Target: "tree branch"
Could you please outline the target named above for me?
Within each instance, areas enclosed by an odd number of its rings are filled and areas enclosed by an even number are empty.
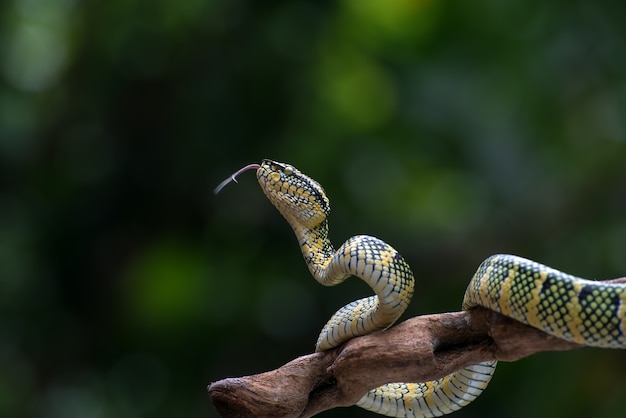
[[[571,350],[582,346],[564,341],[490,310],[478,307],[468,311],[420,316],[409,319],[387,330],[352,339],[343,345],[333,349],[300,357],[272,371],[251,376],[224,379],[210,384],[208,389],[212,402],[222,417],[309,417],[331,408],[354,405],[369,389],[391,382],[422,382],[436,379],[475,363],[492,360],[513,361],[538,352]],[[626,278],[619,278],[606,283],[626,283]]]

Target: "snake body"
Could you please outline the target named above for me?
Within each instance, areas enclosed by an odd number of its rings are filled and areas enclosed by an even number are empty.
[[[321,185],[291,165],[264,159],[261,164],[247,166],[257,170],[257,178],[265,194],[294,230],[307,265],[314,278],[323,285],[334,286],[352,275],[361,278],[373,289],[376,295],[350,303],[336,312],[322,329],[316,345],[316,352],[335,347],[352,338],[391,326],[406,309],[413,295],[414,279],[410,267],[394,248],[377,238],[365,235],[351,237],[336,251],[328,239],[329,202]],[[568,341],[596,347],[626,348],[626,285],[598,283],[573,276],[521,257],[501,254],[492,256],[482,262],[469,284],[463,300],[463,310],[483,306]],[[487,386],[495,370],[496,361],[474,364],[435,381],[420,383],[390,383],[371,390],[356,404],[361,407],[391,417],[430,417],[443,415],[456,411],[478,397]]]

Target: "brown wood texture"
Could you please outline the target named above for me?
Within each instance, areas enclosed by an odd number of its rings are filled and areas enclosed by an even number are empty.
[[[492,360],[514,361],[538,352],[570,350],[581,346],[557,338],[495,312],[480,307],[467,311],[413,317],[387,330],[352,339],[343,345],[324,352],[306,355],[295,359],[275,370],[251,376],[223,379],[209,385],[208,390],[212,402],[222,417],[309,417],[332,408],[354,405],[369,389],[391,382],[422,382],[436,379],[475,363]],[[626,283],[626,277],[606,282],[613,283]]]

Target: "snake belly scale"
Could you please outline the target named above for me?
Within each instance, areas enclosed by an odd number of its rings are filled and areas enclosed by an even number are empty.
[[[216,192],[243,171],[256,168],[257,178],[265,194],[294,230],[307,265],[314,278],[324,286],[333,286],[352,276],[359,277],[371,287],[376,295],[352,302],[337,311],[322,329],[316,345],[317,352],[338,346],[352,338],[390,327],[405,311],[413,294],[414,278],[410,268],[401,255],[390,245],[375,237],[360,235],[350,238],[336,251],[328,239],[329,201],[321,185],[291,165],[264,159],[261,164],[252,164],[240,170],[220,185]],[[510,255],[495,255],[482,262],[468,286],[463,302],[463,310],[481,306],[491,309],[565,340],[596,347],[626,348],[626,285],[599,283],[575,277],[527,259]],[[487,386],[495,370],[496,361],[474,364],[435,381],[419,383],[390,383],[371,390],[356,405],[380,414],[395,417],[434,417],[454,412],[476,399]]]

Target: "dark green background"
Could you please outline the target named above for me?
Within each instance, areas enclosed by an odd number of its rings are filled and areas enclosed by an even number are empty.
[[[258,2],[235,0],[11,0],[0,5],[0,416],[57,418],[217,417],[204,390],[209,381],[265,371],[312,351],[320,328],[337,307],[371,292],[356,279],[334,288],[323,288],[310,277],[288,225],[264,198],[251,172],[216,196],[211,191],[221,180],[244,165],[268,157],[293,164],[324,184],[332,204],[331,237],[337,245],[354,234],[367,233],[388,241],[408,259],[418,279],[417,293],[405,317],[459,309],[465,287],[479,263],[494,252],[515,253],[583,277],[603,279],[626,275],[626,7],[624,1],[511,1],[373,0]],[[515,363],[501,364],[485,394],[455,417],[623,417],[626,394],[626,353],[616,350],[586,349],[562,353],[542,353]],[[323,416],[374,416],[357,408],[326,412]]]

